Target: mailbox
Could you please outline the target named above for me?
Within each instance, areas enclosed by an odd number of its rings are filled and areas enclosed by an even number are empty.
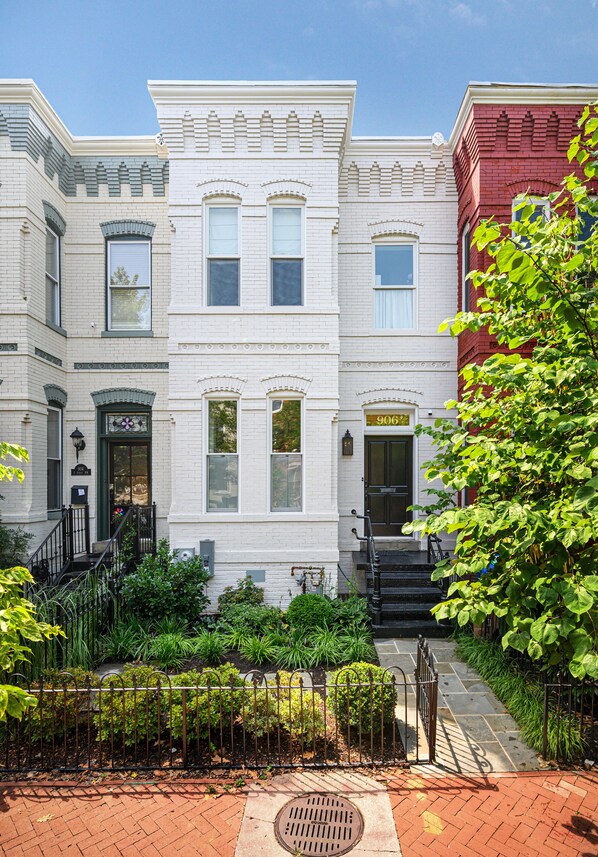
[[[73,485],[71,488],[71,500],[70,502],[72,506],[80,506],[88,504],[88,486],[84,485]]]

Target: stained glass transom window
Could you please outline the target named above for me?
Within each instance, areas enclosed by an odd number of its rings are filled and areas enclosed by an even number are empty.
[[[108,414],[106,417],[106,429],[108,434],[130,434],[145,433],[149,431],[149,414]]]

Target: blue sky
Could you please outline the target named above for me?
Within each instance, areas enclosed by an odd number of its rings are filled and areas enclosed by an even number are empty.
[[[53,2],[0,0],[0,77],[32,77],[73,134],[145,134],[157,131],[155,112],[146,87],[147,79],[356,79],[358,86],[353,133],[357,135],[429,134],[439,130],[448,136],[468,80],[598,83],[598,0],[337,0],[93,0],[57,0]]]

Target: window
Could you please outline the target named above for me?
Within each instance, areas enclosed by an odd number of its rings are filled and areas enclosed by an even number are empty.
[[[271,208],[271,298],[273,306],[290,306],[303,304],[303,238],[302,207],[277,206]]]
[[[118,331],[151,330],[151,242],[143,240],[114,240],[108,242],[108,329]]]
[[[415,243],[403,243],[399,244],[375,244],[375,329],[412,329],[414,325],[415,279]]]
[[[467,277],[471,269],[471,237],[469,224],[466,224],[463,231],[462,238],[462,293],[463,297],[462,302],[462,310],[467,313],[471,308],[471,301],[470,296],[471,284]]]
[[[60,239],[59,235],[46,225],[45,269],[46,273],[45,277],[46,287],[46,320],[56,325],[60,326]]]
[[[208,212],[208,248],[207,271],[207,305],[212,306],[239,306],[239,269],[240,265],[238,245],[238,207],[209,207]]]
[[[590,239],[594,228],[598,222],[598,215],[595,214],[589,211],[582,211],[577,213],[582,222],[578,238],[579,242],[582,243]],[[589,197],[591,202],[596,203],[596,198]]]
[[[302,512],[302,475],[301,400],[297,399],[277,400],[271,401],[271,512]]]
[[[62,409],[55,407],[48,407],[47,414],[47,507],[49,511],[59,510],[62,505]]]
[[[532,223],[540,219],[547,221],[550,216],[550,204],[547,199],[540,197],[532,197],[526,198],[522,196],[514,197],[513,204],[513,221],[520,222],[522,218],[522,213],[526,208],[516,208],[525,201],[533,206],[533,210],[529,218],[529,222]],[[519,243],[524,247],[529,247],[530,241],[523,236],[519,236]]]
[[[209,400],[208,405],[208,444],[207,467],[207,509],[211,512],[238,511],[238,462],[237,439],[237,400]]]

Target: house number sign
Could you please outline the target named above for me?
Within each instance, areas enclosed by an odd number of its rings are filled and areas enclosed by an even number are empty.
[[[375,413],[371,412],[366,414],[366,426],[375,427],[409,426],[410,422],[410,416],[408,413],[392,412]]]

